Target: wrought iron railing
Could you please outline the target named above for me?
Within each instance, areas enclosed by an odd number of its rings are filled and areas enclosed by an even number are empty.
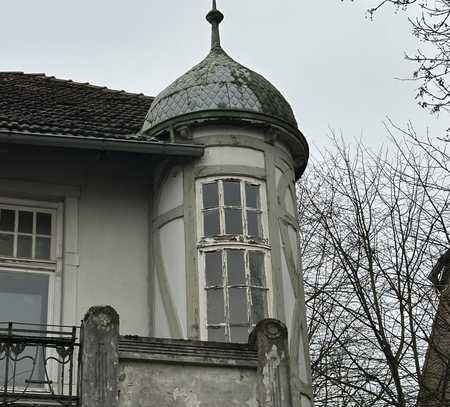
[[[47,326],[9,322],[0,324],[0,406],[39,405],[49,405],[78,406],[78,399],[77,380],[76,373],[78,365],[77,359],[79,344],[77,335],[80,330],[76,327],[54,326]]]

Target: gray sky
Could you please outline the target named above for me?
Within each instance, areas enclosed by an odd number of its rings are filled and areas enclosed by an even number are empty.
[[[405,14],[391,9],[379,13],[373,22],[365,17],[365,10],[374,2],[370,0],[349,1],[331,0],[218,0],[218,6],[226,15],[221,27],[223,46],[234,59],[260,73],[278,87],[292,105],[300,126],[311,145],[326,146],[330,127],[334,128],[347,139],[360,137],[372,146],[378,146],[387,137],[382,124],[387,114],[399,125],[411,120],[421,134],[429,128],[432,136],[439,136],[448,124],[448,116],[434,117],[418,107],[414,99],[417,83],[395,80],[410,75],[416,65],[404,59],[405,50],[412,53],[420,45],[412,34]],[[143,0],[16,0],[2,3],[2,23],[0,29],[0,70],[41,72],[61,78],[107,86],[112,88],[155,95],[203,58],[209,50],[210,27],[203,17],[210,8],[210,0],[171,1]]]

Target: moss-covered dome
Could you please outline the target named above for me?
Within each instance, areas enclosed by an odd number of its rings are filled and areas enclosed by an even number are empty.
[[[222,13],[217,10],[214,3],[213,10],[207,15],[207,19],[212,25],[212,44],[211,51],[204,60],[178,79],[155,98],[148,112],[142,131],[152,133],[152,129],[164,127],[164,123],[194,113],[207,118],[227,114],[236,117],[245,116],[245,114],[271,120],[275,120],[290,127],[298,128],[292,109],[286,100],[272,84],[260,75],[234,61],[220,46],[219,25],[223,18]]]
[[[146,119],[145,128],[149,129],[165,121],[184,114],[202,111],[227,110],[240,111],[258,113],[279,119],[296,126],[294,114],[289,104],[277,89],[268,81],[260,75],[241,65],[228,56],[222,48],[214,48],[204,60],[181,77],[157,96],[151,106]]]

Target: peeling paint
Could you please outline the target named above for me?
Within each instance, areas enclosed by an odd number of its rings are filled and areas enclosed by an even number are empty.
[[[173,394],[173,398],[176,402],[180,397],[184,402],[186,406],[187,407],[200,407],[200,402],[198,399],[196,394],[192,392],[192,390],[188,391],[185,389],[181,389],[177,387],[174,390]]]
[[[120,361],[120,374],[126,379],[119,383],[120,395],[119,407],[205,407],[209,406],[220,407],[257,407],[256,394],[257,377],[255,368],[240,368],[229,366],[200,366],[184,363],[170,363],[139,360],[141,361]],[[132,383],[133,387],[128,386]]]
[[[266,397],[265,397],[267,404],[272,402],[274,406],[278,405],[276,401],[279,397],[277,397],[279,392],[279,382],[280,378],[278,369],[281,363],[284,358],[284,352],[280,356],[276,345],[274,344],[271,349],[270,352],[266,353],[266,364],[263,369],[263,381],[266,391]],[[281,393],[281,398],[283,396]]]

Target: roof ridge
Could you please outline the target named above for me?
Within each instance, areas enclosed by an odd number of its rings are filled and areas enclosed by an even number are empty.
[[[3,74],[20,74],[26,76],[38,76],[49,80],[84,86],[95,89],[103,90],[107,92],[116,93],[120,93],[125,95],[141,97],[145,98],[154,99],[154,96],[150,96],[145,94],[141,92],[142,93],[131,92],[123,90],[113,89],[106,86],[92,84],[89,82],[81,82],[75,81],[71,79],[66,79],[58,78],[52,75],[51,76],[44,73],[40,73],[17,71],[0,71],[0,75]]]

